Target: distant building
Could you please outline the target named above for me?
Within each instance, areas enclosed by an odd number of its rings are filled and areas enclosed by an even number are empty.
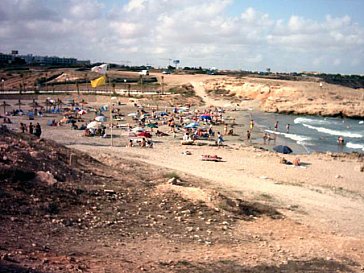
[[[6,54],[0,53],[0,64],[6,64],[11,63],[11,62],[13,58],[13,56],[9,54]]]
[[[322,72],[312,71],[303,71],[300,73],[308,75],[320,75],[321,73]]]
[[[84,60],[80,61],[75,58],[68,58],[53,56],[35,56],[31,54],[27,54],[29,55],[18,55],[17,57],[24,60],[26,64],[50,65],[72,66],[73,65],[90,65],[90,61],[88,60]],[[7,63],[11,63],[14,59],[14,55],[12,54],[4,54],[0,53],[0,63],[4,64]]]

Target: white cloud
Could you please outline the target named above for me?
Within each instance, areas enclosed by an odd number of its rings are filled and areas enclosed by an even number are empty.
[[[336,65],[337,69],[352,69],[363,70],[364,62],[363,58],[364,32],[363,26],[358,25],[349,15],[336,17],[328,15],[320,20],[315,20],[292,14],[289,18],[272,19],[268,14],[251,7],[241,11],[236,15],[230,15],[229,10],[233,1],[213,0],[209,1],[197,0],[171,1],[163,0],[131,0],[124,4],[115,3],[113,7],[108,7],[106,2],[99,0],[3,0],[0,10],[0,52],[18,49],[23,53],[59,55],[70,54],[70,56],[102,60],[132,59],[133,63],[142,62],[148,59],[157,65],[163,63],[162,58],[181,58],[184,65],[198,66],[202,65],[233,68],[242,68],[246,64],[251,64],[254,70],[270,66],[274,70],[287,69],[309,70],[313,67],[326,69]]]
[[[124,6],[124,11],[127,12],[131,12],[140,11],[144,9],[145,8],[145,4],[146,0],[130,0],[128,4]]]
[[[258,63],[262,62],[263,58],[264,57],[260,54],[256,54],[258,55],[247,57],[246,60],[247,62],[254,63]]]
[[[70,8],[70,14],[77,20],[81,20],[79,19],[86,20],[90,20],[95,19],[101,17],[101,12],[104,5],[100,3],[95,0],[72,0]]]

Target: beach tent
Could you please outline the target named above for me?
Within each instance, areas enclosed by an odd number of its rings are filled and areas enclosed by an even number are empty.
[[[102,124],[101,123],[96,121],[93,121],[91,122],[87,125],[88,130],[89,129],[98,129],[102,128]]]
[[[168,116],[168,113],[164,111],[160,111],[162,112],[157,112],[157,115],[162,116]]]
[[[288,154],[292,153],[293,152],[291,148],[287,146],[279,145],[277,146],[276,146],[272,149],[275,151],[279,153]]]
[[[108,119],[104,116],[99,116],[95,117],[95,120],[99,122],[106,122],[107,120]]]

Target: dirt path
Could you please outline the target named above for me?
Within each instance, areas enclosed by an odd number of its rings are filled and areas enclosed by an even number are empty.
[[[194,87],[195,92],[197,96],[201,97],[203,100],[207,105],[211,105],[219,107],[223,107],[230,104],[229,103],[229,102],[225,100],[217,100],[210,97],[207,94],[204,87],[204,83],[202,82],[193,81],[191,83]]]

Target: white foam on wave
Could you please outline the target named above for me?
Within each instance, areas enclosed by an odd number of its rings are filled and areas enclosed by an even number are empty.
[[[314,119],[302,117],[299,117],[294,120],[295,125],[296,124],[301,124],[303,123],[308,124],[306,123],[311,124],[331,124],[332,122],[327,120],[319,119]]]
[[[354,138],[359,138],[363,137],[363,135],[356,133],[349,132],[345,131],[339,131],[326,128],[322,127],[317,127],[307,124],[302,124],[303,126],[313,130],[315,130],[322,133],[325,133],[330,135],[347,137]]]
[[[277,135],[281,135],[285,137],[293,140],[297,142],[297,144],[302,145],[309,145],[308,141],[312,139],[309,137],[304,136],[300,135],[286,133],[278,132],[270,130],[265,130],[266,132],[271,133]]]
[[[360,150],[364,151],[364,144],[360,144],[349,142],[346,144],[346,147],[353,149],[362,149]]]
[[[364,124],[364,121],[359,121],[359,124]]]

